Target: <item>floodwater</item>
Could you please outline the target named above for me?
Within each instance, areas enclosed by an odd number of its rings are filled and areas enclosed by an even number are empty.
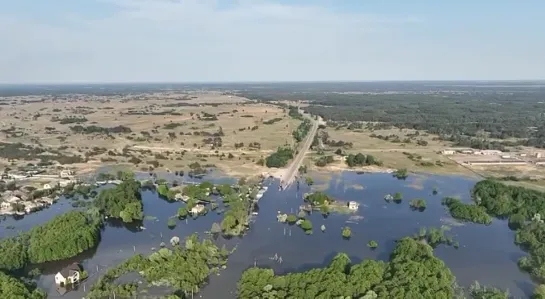
[[[396,240],[417,233],[420,227],[448,225],[451,229],[447,233],[460,243],[460,249],[441,245],[435,249],[435,254],[447,264],[456,276],[459,285],[468,286],[476,280],[485,285],[508,289],[512,295],[519,297],[529,297],[535,285],[526,273],[519,271],[516,262],[525,253],[514,244],[514,234],[503,220],[494,220],[491,225],[461,224],[452,220],[441,204],[441,199],[446,196],[457,196],[469,202],[471,189],[476,181],[456,176],[412,175],[406,180],[397,180],[389,174],[359,174],[346,172],[324,179],[315,179],[317,185],[328,184],[326,192],[338,200],[347,201],[352,200],[360,203],[359,209],[354,215],[332,214],[325,218],[318,212],[309,216],[314,228],[313,235],[307,235],[298,227],[276,222],[277,211],[284,213],[297,212],[298,207],[303,203],[302,194],[311,189],[302,183],[298,191],[296,185],[285,191],[278,191],[278,181],[265,181],[270,187],[259,203],[259,214],[245,237],[226,240],[219,238],[217,243],[238,248],[229,258],[227,269],[211,276],[208,284],[201,292],[202,298],[235,298],[236,283],[243,271],[255,264],[262,267],[270,267],[277,273],[300,271],[327,264],[337,252],[346,252],[355,263],[367,258],[387,260]],[[87,292],[98,276],[106,270],[136,253],[148,254],[163,241],[167,244],[172,236],[183,238],[194,232],[201,234],[210,229],[213,222],[221,222],[222,216],[212,212],[195,220],[179,221],[177,226],[172,230],[167,227],[167,221],[184,203],[163,201],[153,191],[143,191],[143,201],[146,216],[157,216],[157,220],[144,220],[142,225],[147,229],[138,231],[136,224],[128,225],[117,222],[109,222],[102,233],[102,238],[99,246],[72,259],[39,265],[43,273],[37,285],[49,293],[50,298],[61,298],[54,287],[54,273],[75,260],[81,262],[91,276],[84,286]],[[64,200],[49,208],[16,221],[11,219],[1,222],[0,237],[14,234],[19,230],[24,231],[70,209],[70,200]],[[424,198],[427,202],[427,209],[422,212],[411,210],[408,203],[413,198]],[[403,193],[403,200],[400,204],[384,201],[384,195],[396,192]],[[67,293],[62,298],[80,298],[86,295],[82,284],[78,290]],[[341,228],[348,225],[352,230],[352,236],[349,241],[342,238]],[[371,250],[366,245],[371,239],[380,243],[377,249]],[[284,261],[279,263],[270,258],[276,255]],[[4,228],[8,225],[16,226],[12,231]],[[320,230],[322,223],[327,227],[325,233]],[[434,187],[440,192],[436,195],[431,194]]]

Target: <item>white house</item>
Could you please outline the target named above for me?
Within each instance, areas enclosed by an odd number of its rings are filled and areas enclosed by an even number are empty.
[[[0,203],[0,208],[5,209],[10,209],[11,207],[11,203],[6,201],[4,201]]]
[[[453,150],[443,150],[442,149],[441,154],[446,155],[454,155],[455,153],[455,151]]]
[[[48,190],[52,189],[52,186],[49,184],[47,183],[43,185],[43,190]]]
[[[205,208],[204,205],[198,204],[192,208],[191,211],[190,211],[192,215],[198,215],[203,212]]]
[[[64,268],[59,272],[55,275],[55,283],[58,285],[63,287],[69,284],[73,284],[79,282],[80,278],[81,267],[78,263],[74,263]]]
[[[350,201],[348,204],[348,208],[351,210],[358,210],[359,206],[359,203],[358,203],[354,201]]]
[[[475,154],[486,155],[501,155],[502,153],[502,151],[496,150],[483,150],[479,152],[475,152]]]

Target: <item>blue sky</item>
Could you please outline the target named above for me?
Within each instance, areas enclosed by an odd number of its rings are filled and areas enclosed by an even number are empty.
[[[0,0],[0,83],[147,82],[319,81],[336,80],[345,81],[408,80],[508,80],[545,79],[545,0],[481,0],[477,1],[385,0],[121,0]]]

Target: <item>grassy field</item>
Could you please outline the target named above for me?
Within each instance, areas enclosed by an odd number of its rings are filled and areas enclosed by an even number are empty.
[[[370,154],[384,163],[381,167],[373,166],[362,167],[353,169],[357,170],[374,172],[387,171],[403,168],[413,172],[418,172],[440,174],[452,174],[473,177],[501,177],[510,176],[535,178],[536,182],[515,182],[521,185],[534,185],[540,188],[545,185],[545,167],[530,164],[526,165],[517,165],[501,166],[493,165],[479,166],[462,164],[464,157],[453,157],[440,154],[441,150],[454,146],[449,142],[440,141],[434,136],[421,131],[417,135],[415,130],[401,130],[397,129],[379,130],[367,130],[364,125],[363,129],[350,130],[345,127],[341,128],[328,127],[324,130],[328,136],[328,140],[341,141],[352,143],[352,147],[342,147],[344,154],[357,153]],[[324,155],[334,155],[335,161],[325,167],[315,167],[314,162],[320,157],[316,152],[307,155],[306,164],[314,168],[329,171],[335,171],[349,169],[342,157],[334,154],[339,147],[325,145]],[[394,134],[402,141],[410,140],[410,142],[392,142],[393,137],[386,140],[377,138],[377,136],[393,136]],[[469,157],[479,159],[490,159],[490,157]],[[417,141],[422,144],[427,143],[426,145],[418,145]],[[525,148],[525,152],[532,151]]]
[[[327,127],[325,130],[329,136],[329,140],[349,142],[353,146],[342,148],[345,154],[355,154],[360,153],[372,155],[384,163],[382,167],[363,167],[357,170],[378,171],[384,171],[405,168],[415,172],[427,172],[449,174],[476,175],[469,170],[461,166],[447,157],[439,153],[442,149],[450,147],[450,143],[433,140],[433,136],[420,132],[419,136],[411,140],[411,143],[396,143],[380,139],[375,137],[371,137],[372,134],[385,136],[396,135],[402,140],[414,135],[416,131],[412,130],[401,130],[397,129],[383,130],[349,130],[345,128],[337,129]],[[340,156],[335,156],[336,161],[324,168],[330,170],[341,170],[349,168]],[[313,164],[312,161],[317,158],[317,153],[308,155],[307,164]],[[339,147],[326,147],[326,154],[331,155]],[[423,140],[428,143],[426,146],[416,145],[416,140]],[[412,155],[413,159],[408,158]]]
[[[155,168],[180,170],[195,162],[217,166],[226,172],[241,176],[268,171],[255,162],[284,144],[294,144],[291,132],[300,122],[287,116],[287,112],[277,106],[255,103],[243,98],[215,93],[194,93],[188,94],[174,92],[166,93],[103,96],[69,95],[62,97],[13,97],[1,99],[5,104],[1,106],[0,143],[20,143],[38,148],[45,153],[50,151],[64,155],[75,155],[88,158],[82,163],[71,163],[67,166],[81,172],[91,171],[105,164],[130,163],[137,169],[148,169],[151,165]],[[31,158],[13,158],[3,154],[0,164],[3,169],[38,163],[41,159],[38,153]],[[77,125],[86,129],[93,127],[102,131],[87,133],[73,131]]]

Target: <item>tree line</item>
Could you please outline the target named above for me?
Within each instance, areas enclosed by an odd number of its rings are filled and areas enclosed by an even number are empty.
[[[346,254],[340,253],[335,256],[328,266],[321,268],[316,268],[300,273],[291,273],[284,275],[276,275],[272,269],[268,269],[253,267],[245,271],[238,283],[238,298],[242,299],[259,298],[363,298],[367,299],[382,298],[404,299],[409,298],[453,298],[459,295],[463,295],[463,290],[455,286],[455,277],[447,266],[439,259],[433,255],[433,250],[430,246],[410,238],[403,238],[397,242],[388,262],[372,260],[366,260],[354,265]],[[469,290],[470,298],[508,298],[507,293],[491,288],[483,288],[477,285]]]
[[[507,185],[493,180],[488,179],[478,182],[472,190],[472,195],[476,204],[486,209],[489,214],[496,217],[509,218],[509,228],[516,230],[515,243],[520,246],[530,254],[518,260],[519,267],[528,272],[541,283],[545,283],[545,225],[541,215],[545,215],[545,193],[539,191],[516,186]],[[541,285],[536,291],[545,289],[545,286]]]
[[[542,104],[543,92],[513,92],[505,93],[490,89],[480,92],[472,92],[416,93],[406,92],[395,94],[384,94],[376,93],[356,94],[325,92],[321,89],[302,92],[296,86],[284,91],[283,86],[262,90],[253,90],[247,93],[251,98],[266,101],[296,98],[308,102],[307,111],[314,115],[319,115],[326,120],[352,122],[377,122],[401,128],[420,130],[439,135],[446,139],[457,139],[460,146],[469,146],[477,148],[498,148],[503,142],[488,141],[488,139],[503,139],[520,138],[519,145],[545,147],[545,105]]]

